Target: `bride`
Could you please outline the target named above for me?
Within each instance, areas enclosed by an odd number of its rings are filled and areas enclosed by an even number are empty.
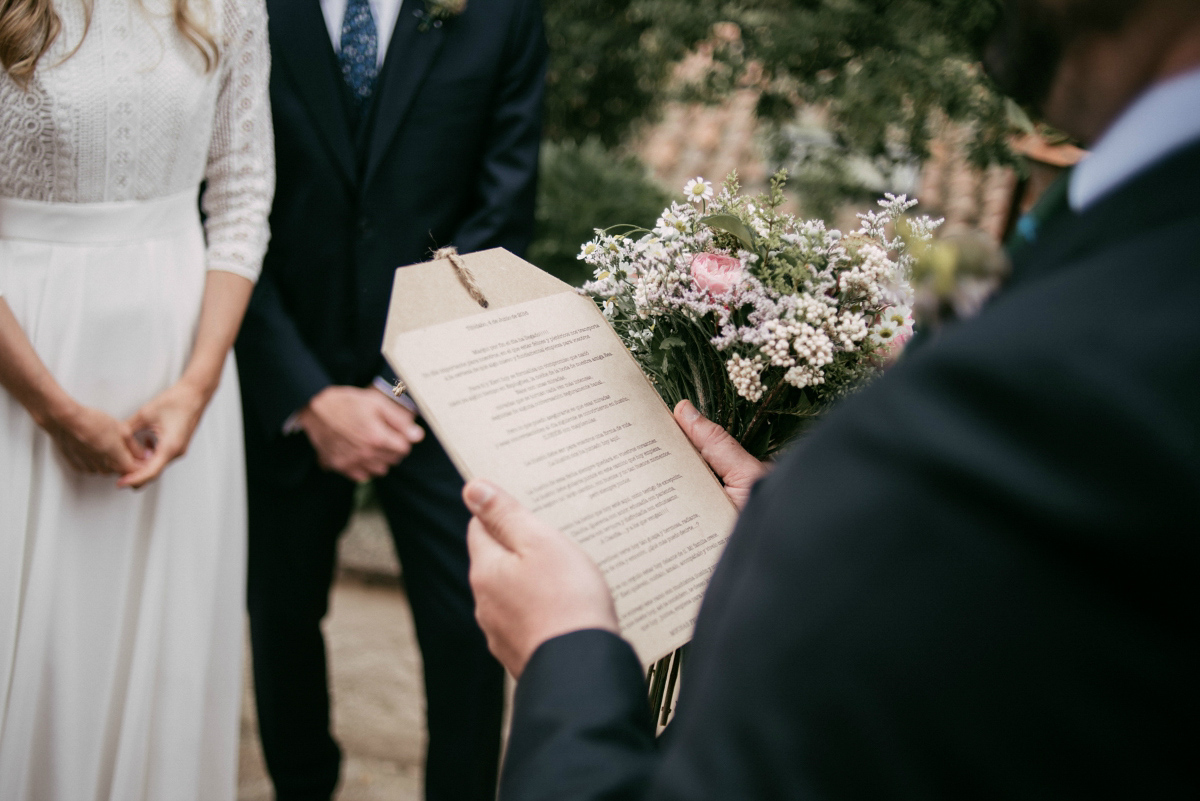
[[[238,386],[229,352],[264,253],[273,184],[272,131],[267,95],[269,66],[264,0],[3,0],[0,4],[0,430],[0,799],[230,799],[235,794],[244,588],[245,498]],[[203,179],[205,223],[201,226],[196,195]]]

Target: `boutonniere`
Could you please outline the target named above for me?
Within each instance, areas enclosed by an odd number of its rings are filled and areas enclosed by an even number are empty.
[[[427,32],[431,27],[440,28],[445,21],[461,14],[467,6],[467,0],[424,0],[424,8],[416,10],[414,14],[420,21],[418,27],[419,32]]]

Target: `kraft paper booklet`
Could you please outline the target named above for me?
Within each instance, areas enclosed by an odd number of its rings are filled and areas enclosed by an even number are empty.
[[[398,269],[396,275],[382,350],[464,478],[483,477],[499,484],[542,518],[575,539],[601,568],[612,590],[623,633],[647,666],[690,640],[700,600],[737,516],[721,485],[675,423],[671,413],[591,300],[505,250],[498,249]]]

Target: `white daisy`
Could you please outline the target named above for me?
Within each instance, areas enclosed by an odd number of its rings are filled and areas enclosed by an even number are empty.
[[[694,203],[706,202],[713,198],[713,185],[699,176],[685,183],[684,194],[687,199]]]
[[[882,320],[887,323],[898,329],[910,328],[912,324],[911,310],[903,306],[895,306],[885,310],[882,315]]]
[[[892,325],[886,320],[877,324],[871,329],[870,336],[871,342],[878,346],[885,346],[895,341],[900,332],[896,327]]]
[[[655,240],[647,245],[644,252],[647,258],[657,261],[665,261],[668,257],[668,251],[661,241]]]

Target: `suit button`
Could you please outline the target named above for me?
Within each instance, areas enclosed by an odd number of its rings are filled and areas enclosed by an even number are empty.
[[[368,219],[364,217],[359,219],[357,227],[360,234],[366,235],[371,234],[372,228]]]

